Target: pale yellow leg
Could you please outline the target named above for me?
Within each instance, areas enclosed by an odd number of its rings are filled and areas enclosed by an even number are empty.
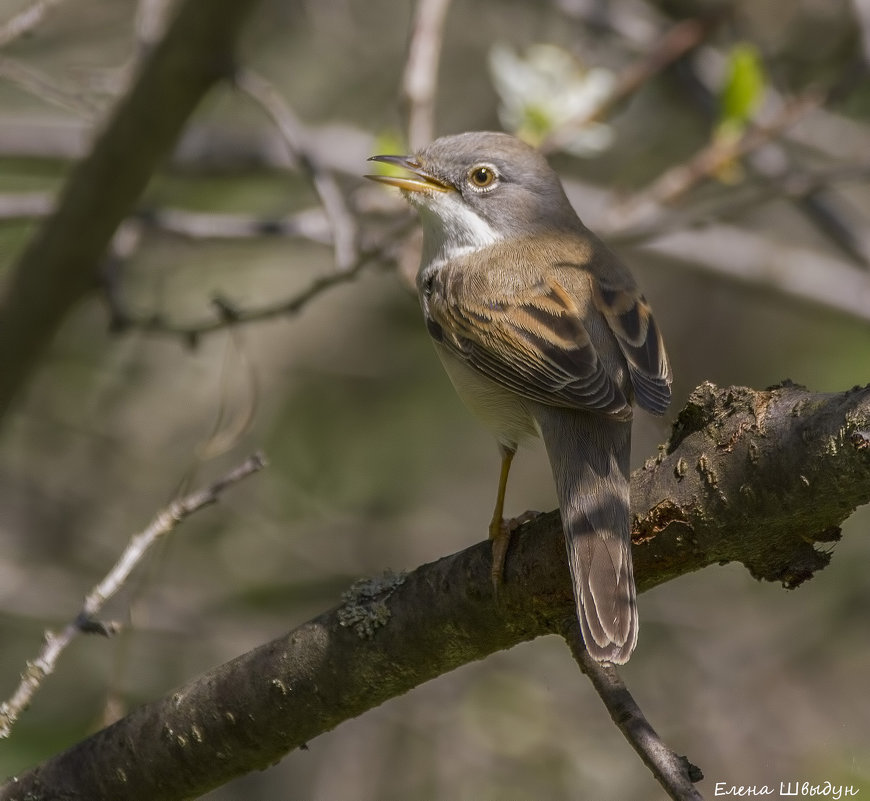
[[[502,457],[497,497],[493,516],[489,528],[489,537],[492,543],[492,560],[491,579],[494,591],[497,595],[502,582],[505,562],[511,535],[511,527],[505,524],[503,513],[506,488],[512,460],[516,451],[500,444],[500,449]]]

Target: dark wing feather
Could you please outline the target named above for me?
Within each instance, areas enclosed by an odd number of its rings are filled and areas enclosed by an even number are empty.
[[[593,302],[606,319],[619,344],[628,364],[630,375],[638,405],[655,414],[663,414],[670,404],[672,373],[661,333],[653,318],[651,308],[643,296],[635,290],[609,286],[601,280],[594,284]]]
[[[593,344],[579,308],[567,291],[553,279],[541,280],[532,286],[520,288],[483,303],[478,303],[479,294],[456,291],[456,287],[445,286],[437,280],[424,295],[424,307],[430,331],[437,330],[441,344],[492,380],[518,394],[541,403],[599,411],[625,419],[631,416],[630,401],[605,368]],[[454,273],[453,280],[463,280],[462,276]],[[462,301],[470,296],[471,302]]]

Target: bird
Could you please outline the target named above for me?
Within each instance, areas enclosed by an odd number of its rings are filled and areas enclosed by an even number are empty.
[[[423,230],[422,256],[416,282],[424,319],[436,351],[460,398],[495,436],[501,456],[497,498],[488,538],[492,540],[494,585],[500,584],[512,525],[502,517],[511,462],[520,444],[537,436],[543,440],[556,487],[577,613],[586,650],[597,662],[627,663],[638,641],[638,618],[631,552],[629,468],[633,404],[661,416],[671,400],[672,371],[659,327],[628,268],[583,224],[568,200],[559,177],[540,152],[508,133],[481,131],[442,136],[411,155],[374,155],[369,160],[402,168],[402,175],[378,173],[365,177],[398,189],[419,215]]]

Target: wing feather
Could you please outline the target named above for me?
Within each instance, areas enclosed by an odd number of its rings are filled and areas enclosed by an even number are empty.
[[[469,294],[449,285],[431,286],[423,304],[430,329],[435,325],[441,334],[440,342],[470,365],[494,381],[524,397],[551,405],[588,409],[626,418],[631,416],[630,401],[606,369],[595,348],[577,305],[566,290],[553,279],[544,279],[530,286],[488,301],[484,304],[463,301]]]
[[[663,414],[669,405],[671,398],[672,372],[661,333],[653,317],[651,307],[643,296],[635,289],[628,289],[609,286],[601,281],[596,281],[593,299],[595,305],[605,318],[626,358],[637,402],[645,409],[655,414]]]

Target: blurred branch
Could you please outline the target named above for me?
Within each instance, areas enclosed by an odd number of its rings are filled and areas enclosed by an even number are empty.
[[[685,757],[681,757],[668,748],[646,719],[639,706],[612,664],[595,662],[585,648],[577,619],[572,619],[566,625],[562,634],[580,668],[587,676],[604,703],[614,722],[670,797],[676,801],[701,801],[702,797],[693,784],[703,779],[703,773]]]
[[[53,76],[48,75],[33,67],[25,64],[19,60],[0,55],[0,78],[14,84],[24,91],[50,104],[82,116],[91,121],[101,112],[101,105],[90,100],[78,86],[73,89],[63,86],[65,82]]]
[[[26,193],[0,193],[0,220],[26,220],[46,217],[53,212],[55,199],[52,194],[41,192],[30,192]]]
[[[870,323],[870,273],[851,266],[842,260],[804,246],[784,244],[765,235],[726,225],[711,225],[699,230],[685,230],[658,237],[641,245],[642,250],[658,253],[698,269],[792,298],[816,307],[820,306]]]
[[[423,146],[434,138],[434,122],[439,60],[442,47],[445,23],[451,0],[418,0],[413,18],[407,57],[402,79],[401,102],[406,114],[408,143],[412,150]]]
[[[703,226],[712,229],[736,217],[743,217],[765,203],[779,199],[802,199],[842,183],[865,182],[870,175],[870,163],[830,168],[802,173],[795,173],[775,182],[753,183],[745,182],[739,186],[730,187],[720,197],[695,200],[690,206],[674,211],[664,218],[656,218],[625,228],[608,229],[595,227],[611,244],[643,246],[647,243],[673,233]],[[740,228],[741,233],[751,235],[755,232]]]
[[[96,284],[99,262],[119,223],[127,216],[156,168],[168,156],[185,122],[204,94],[219,80],[233,74],[233,53],[242,24],[257,5],[257,0],[186,0],[180,7],[163,40],[147,60],[134,86],[121,101],[89,156],[72,173],[59,200],[55,214],[41,227],[9,274],[0,304],[0,418],[6,413],[69,310]]]
[[[0,49],[24,35],[29,33],[37,27],[54,7],[60,4],[64,0],[35,0],[25,9],[10,19],[0,27]]]
[[[296,314],[313,300],[329,289],[354,280],[364,269],[372,264],[389,262],[395,259],[394,251],[412,224],[407,217],[404,222],[384,237],[381,243],[360,252],[355,263],[343,271],[334,271],[313,280],[306,289],[288,298],[261,306],[248,308],[238,307],[229,300],[218,295],[212,299],[217,314],[210,319],[189,323],[176,323],[166,320],[161,314],[137,315],[117,307],[113,308],[113,317],[118,323],[118,328],[131,328],[181,339],[192,345],[196,345],[202,336],[239,324],[255,322]]]
[[[182,133],[166,169],[188,173],[243,172],[264,169],[284,172],[296,166],[289,155],[285,138],[274,127],[242,128],[201,120],[192,120]],[[20,159],[78,160],[86,157],[92,145],[89,125],[78,119],[56,114],[38,119],[4,113],[0,118],[0,157]],[[319,164],[336,173],[358,176],[360,163],[372,152],[373,134],[358,127],[341,123],[306,126],[310,146]]]
[[[515,532],[497,604],[490,589],[491,550],[488,540],[402,576],[377,579],[382,592],[346,593],[343,606],[325,613],[280,638],[215,669],[160,700],[151,703],[1,787],[0,801],[66,793],[93,801],[149,798],[154,801],[192,797],[240,774],[265,767],[327,730],[431,679],[493,653],[545,634],[564,633],[575,615],[558,511],[536,517]],[[870,387],[822,396],[790,384],[764,391],[704,384],[694,391],[676,421],[667,447],[632,476],[634,563],[640,592],[708,565],[739,560],[757,577],[796,587],[830,562],[830,544],[839,538],[841,522],[870,497]],[[360,634],[349,623],[367,617],[371,625]]]
[[[134,24],[136,48],[140,57],[146,55],[151,48],[156,45],[165,31],[173,0],[138,0]]]
[[[328,222],[322,207],[315,207],[277,218],[258,217],[253,215],[200,212],[177,208],[158,208],[136,211],[125,222],[136,221],[142,226],[194,240],[207,239],[227,240],[266,237],[298,237],[320,244],[329,245],[333,241]],[[24,193],[0,193],[0,221],[28,220],[46,218],[55,210],[55,195],[43,192]]]
[[[251,69],[240,69],[234,78],[237,87],[255,101],[267,113],[281,133],[292,155],[299,163],[311,182],[322,204],[331,228],[335,254],[336,267],[340,272],[349,269],[356,259],[357,224],[344,201],[344,196],[333,175],[319,161],[307,142],[308,136],[287,102],[272,84]]]
[[[36,660],[28,662],[19,686],[8,701],[0,704],[0,738],[8,737],[21,712],[27,707],[44,679],[52,674],[62,653],[79,633],[98,633],[108,637],[120,630],[117,622],[104,623],[96,620],[107,600],[115,595],[152,546],[161,538],[169,534],[186,518],[205,507],[216,503],[224,490],[265,467],[266,463],[262,454],[255,454],[223,477],[204,489],[190,494],[172,503],[155,517],[147,528],[133,536],[118,561],[98,585],[86,596],[82,607],[74,619],[58,635],[46,631],[44,647]]]
[[[795,206],[814,227],[856,263],[866,268],[870,263],[870,256],[863,242],[843,209],[844,202],[826,187],[819,187],[802,195],[790,198]],[[704,46],[698,50],[693,59],[682,60],[674,72],[688,88],[687,94],[713,123],[720,111],[717,96],[721,90],[726,58],[711,46]],[[799,163],[797,157],[787,145],[798,140],[797,132],[800,126],[794,126],[786,132],[780,141],[771,141],[745,154],[745,163],[751,172],[773,186],[779,186],[789,181],[794,174],[803,172],[805,168]],[[842,70],[839,77],[826,91],[826,102],[839,99],[865,83],[868,61],[857,61]],[[842,136],[816,137],[812,146],[837,158],[841,161],[853,159],[842,146]],[[771,84],[765,88],[766,106],[780,108],[788,103]],[[804,119],[809,122],[827,116],[832,121],[846,123],[844,119],[824,110],[820,105],[818,113]],[[805,127],[818,128],[823,126],[809,124]],[[866,126],[862,126],[865,138],[868,132]],[[859,127],[861,123],[852,123],[853,127]],[[860,8],[855,8],[860,19]]]
[[[613,229],[607,234],[609,241],[621,244],[635,244],[658,238],[673,232],[703,225],[714,225],[745,214],[767,202],[779,199],[803,199],[841,183],[864,182],[870,177],[870,163],[838,166],[803,173],[795,172],[776,182],[752,183],[746,182],[740,186],[731,187],[718,198],[695,201],[690,207],[661,219],[656,218],[643,224]],[[606,228],[597,229],[603,233]]]
[[[608,210],[602,225],[607,229],[626,228],[649,216],[661,213],[661,206],[672,204],[699,184],[720,172],[725,166],[742,158],[784,132],[790,126],[822,105],[827,97],[826,93],[811,89],[799,97],[786,103],[766,122],[747,129],[743,135],[734,139],[715,139],[686,162],[668,169],[647,187],[634,193],[621,203]]]
[[[860,33],[862,52],[865,63],[870,67],[870,0],[852,0],[852,5]]]
[[[322,207],[315,207],[278,218],[262,218],[251,215],[196,212],[182,209],[164,208],[143,212],[141,218],[148,226],[165,232],[192,239],[246,239],[262,237],[299,237],[319,244],[330,245],[333,239],[328,220]]]
[[[656,51],[669,52],[669,38],[676,44],[684,37],[696,39],[679,56],[696,49],[692,58],[669,59],[666,65],[673,65],[672,73],[688,84],[688,95],[712,122],[718,112],[717,95],[721,88],[726,59],[720,52],[693,33],[698,22],[695,18],[679,19],[686,14],[695,14],[698,10],[691,5],[649,4],[630,6],[623,3],[605,5],[567,0],[559,0],[560,10],[594,28],[601,28],[649,54],[639,61],[639,73],[642,77],[644,64],[655,62]],[[801,124],[783,132],[786,140],[814,148],[842,161],[862,160],[867,150],[870,130],[860,123],[819,108],[814,114],[801,120]],[[821,185],[802,193],[781,192],[781,196],[790,199],[815,227],[852,260],[865,267],[870,263],[867,246],[844,211],[842,199],[833,195],[828,186]],[[805,168],[795,163],[795,157],[780,142],[769,142],[745,154],[745,161],[750,170],[775,189],[790,183],[795,175],[805,172]],[[870,51],[870,1],[852,0],[864,43],[864,70],[869,63],[867,56]],[[839,96],[864,83],[860,66],[856,65],[845,70],[843,76],[828,92],[829,98]],[[712,7],[708,22],[715,22],[734,11],[728,3],[717,8]],[[787,102],[769,85],[766,90],[769,105],[781,107]],[[665,35],[658,33],[667,25],[674,26]]]

